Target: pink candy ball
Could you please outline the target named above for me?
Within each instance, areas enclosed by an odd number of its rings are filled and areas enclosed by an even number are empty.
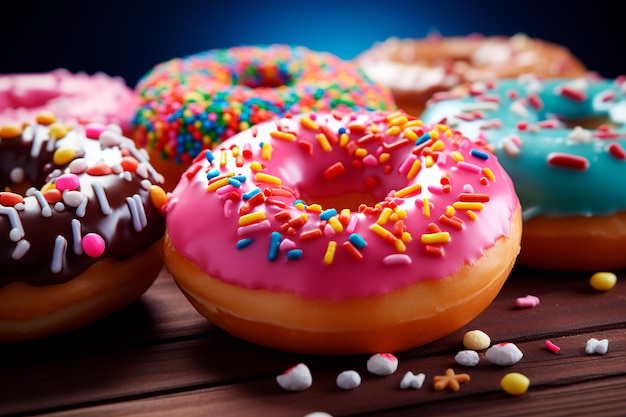
[[[88,233],[83,237],[82,242],[82,246],[84,251],[88,256],[93,257],[98,257],[102,255],[105,249],[105,244],[104,240],[100,235],[93,233]]]

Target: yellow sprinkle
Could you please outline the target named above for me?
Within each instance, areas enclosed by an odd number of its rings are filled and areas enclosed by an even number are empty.
[[[271,159],[272,155],[272,149],[273,151],[271,144],[268,142],[264,142],[262,148],[262,159],[269,160]]]
[[[503,377],[500,382],[501,387],[505,392],[509,394],[518,396],[523,394],[527,392],[530,382],[529,378],[522,374],[517,372],[510,372]]]
[[[435,161],[432,155],[426,155],[425,160],[425,166],[428,168],[432,167],[434,165]]]
[[[401,128],[398,126],[391,126],[388,130],[387,128],[386,134],[390,136],[395,136],[400,134],[401,132]]]
[[[44,193],[52,189],[56,189],[56,185],[54,183],[50,182],[46,184],[40,189],[41,193]]]
[[[300,124],[305,127],[311,130],[319,130],[319,127],[311,118],[307,117],[302,117],[300,120]]]
[[[331,226],[335,232],[339,233],[343,232],[344,229],[342,224],[341,223],[336,217],[330,217],[328,221],[328,222]]]
[[[432,139],[438,139],[439,137],[439,131],[435,130],[432,130],[429,132],[431,140]]]
[[[380,225],[376,223],[375,223],[370,226],[370,230],[384,238],[385,237],[391,234],[392,233]]]
[[[494,181],[495,181],[495,176],[491,169],[488,167],[484,167],[482,171],[489,180]]]
[[[397,191],[394,195],[394,197],[402,198],[408,196],[408,195],[419,194],[421,191],[421,185],[416,183],[416,184],[411,185],[401,189]],[[419,162],[419,159],[415,161]]]
[[[264,212],[260,211],[258,212],[254,212],[243,215],[239,217],[239,226],[243,226],[255,223],[257,223],[266,219],[266,216]]]
[[[467,210],[466,213],[467,217],[474,221],[477,220],[478,217],[475,212],[471,210]]]
[[[35,120],[38,124],[45,125],[49,125],[55,122],[56,120],[55,114],[49,111],[42,111],[42,112],[36,115]]]
[[[394,241],[394,245],[397,252],[402,253],[406,252],[406,246],[403,240],[396,238]]]
[[[423,213],[425,217],[430,217],[430,204],[428,200],[428,198],[423,198]]]
[[[450,128],[447,125],[443,124],[438,124],[434,126],[436,127],[435,128],[440,131],[443,132],[447,131]]]
[[[445,214],[447,217],[451,217],[454,216],[455,212],[455,208],[452,206],[448,205],[446,208]]]
[[[407,216],[407,211],[403,209],[396,209],[395,212],[397,215],[399,219],[405,219]]]
[[[228,178],[223,178],[221,179],[209,184],[207,188],[207,191],[211,192],[229,184],[229,182]]]
[[[332,149],[332,147],[325,134],[321,133],[315,136],[322,149],[326,152],[330,152]]]
[[[416,132],[415,132],[411,129],[404,129],[403,133],[405,138],[414,141],[418,139],[418,136]]]
[[[264,168],[263,167],[261,163],[257,161],[254,161],[250,163],[250,169],[253,171],[260,171]]]
[[[393,212],[392,208],[386,207],[385,207],[380,214],[378,218],[376,223],[381,225],[386,224],[389,220],[389,218]]]
[[[407,179],[411,180],[411,179],[415,178],[421,167],[421,162],[419,159],[415,159],[412,164],[407,174]]]
[[[443,141],[442,140],[438,140],[432,144],[431,149],[434,151],[440,151],[444,149],[445,145]]]
[[[590,279],[590,286],[596,290],[602,291],[606,291],[611,289],[615,286],[617,281],[617,277],[614,273],[608,272],[597,272],[592,275]]]
[[[233,146],[231,149],[232,156],[236,158],[236,157],[240,155],[240,150],[238,146]]]
[[[389,218],[389,222],[390,221],[395,223],[398,219],[399,221],[399,216],[397,212],[394,211]]]
[[[408,122],[408,118],[406,116],[401,114],[396,114],[398,115],[394,115],[392,119],[388,121],[389,126],[400,126],[404,125]]]
[[[409,243],[412,239],[412,236],[410,232],[405,232],[407,231],[403,232],[401,236],[401,240],[405,243]]]
[[[425,244],[432,244],[445,243],[449,241],[450,240],[450,236],[448,232],[435,232],[437,233],[423,234],[422,234],[421,238],[421,242]]]
[[[336,250],[337,244],[335,241],[329,241],[326,250],[324,257],[324,264],[329,265],[333,263],[334,258]]]
[[[160,210],[167,201],[167,195],[165,191],[160,186],[156,185],[152,185],[149,190],[149,196],[152,203],[156,208]]]
[[[275,176],[259,172],[258,171],[255,175],[255,180],[265,182],[277,185],[282,185],[282,180],[279,178]]]
[[[414,119],[414,120],[409,121],[405,124],[404,128],[411,127],[421,127],[423,124],[422,120],[418,119]]]
[[[9,125],[5,125],[0,128],[0,138],[4,139],[8,139],[13,138],[19,136],[22,132],[23,130],[21,126],[14,124],[7,124]]]
[[[446,137],[451,138],[453,135],[454,134],[451,129],[449,129],[444,132],[444,133]]]
[[[452,204],[452,205],[455,209],[466,210],[478,210],[478,211],[482,210],[484,206],[483,203],[479,202],[463,202],[457,201]]]
[[[300,210],[305,210],[306,208],[306,207],[303,202],[299,202],[295,204],[295,207]]]
[[[241,121],[239,125],[240,126],[239,129],[241,131],[246,130],[251,127],[249,123],[245,121]]]
[[[390,159],[390,154],[386,152],[384,152],[380,154],[378,159],[381,164],[385,163],[386,162]]]
[[[363,148],[357,148],[354,153],[355,156],[361,158],[365,157],[368,153],[367,149]]]
[[[307,211],[312,212],[322,213],[322,206],[319,204],[312,204],[307,206]]]
[[[347,144],[349,140],[349,137],[347,133],[343,133],[340,135],[339,142],[340,147],[345,147]]]
[[[459,162],[464,161],[464,158],[462,154],[458,151],[454,151],[450,152],[450,154],[455,161],[455,162]]]
[[[225,152],[221,152],[220,157],[220,166],[224,167],[227,163],[228,154]]]
[[[75,150],[71,148],[58,148],[54,153],[53,158],[53,162],[58,165],[65,165],[75,159],[77,155]]]
[[[271,133],[270,131],[270,136],[275,139],[279,139],[287,141],[295,141],[295,136],[293,133],[280,131],[272,131]]]

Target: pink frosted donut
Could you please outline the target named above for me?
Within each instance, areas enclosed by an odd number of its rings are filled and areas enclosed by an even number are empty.
[[[137,105],[137,99],[132,89],[127,86],[122,78],[109,76],[103,73],[91,75],[84,73],[72,73],[64,69],[59,69],[46,73],[24,73],[0,75],[0,125],[30,122],[43,112],[53,113],[57,118],[68,124],[82,124],[93,123],[118,124],[126,134],[130,134],[130,124]]]
[[[205,151],[188,169],[166,202],[165,263],[188,299],[209,320],[243,339],[286,350],[315,353],[345,354],[403,350],[435,340],[465,325],[491,303],[506,279],[520,249],[521,209],[510,179],[495,157],[444,125],[426,125],[404,113],[377,112],[307,113],[261,123],[228,139],[212,151]]]

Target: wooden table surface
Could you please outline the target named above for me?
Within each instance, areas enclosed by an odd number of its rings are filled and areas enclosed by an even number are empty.
[[[155,283],[141,299],[124,310],[85,329],[35,342],[0,347],[0,416],[48,415],[56,416],[303,416],[317,410],[336,416],[412,416],[421,415],[506,416],[510,415],[591,416],[626,415],[626,273],[619,272],[617,285],[609,291],[599,292],[589,286],[589,274],[543,272],[516,268],[496,300],[477,318],[464,328],[434,343],[397,354],[400,366],[393,375],[382,377],[368,373],[366,363],[369,356],[321,356],[287,353],[257,346],[232,337],[209,323],[191,307],[167,272],[163,271]],[[463,367],[455,362],[455,354],[462,349],[462,336],[471,329],[482,329],[494,342],[515,342],[525,355],[516,365],[503,367],[489,363],[483,356],[476,367]],[[311,370],[314,385],[302,392],[285,392],[276,382],[276,376],[297,363],[305,363]],[[510,396],[499,387],[500,378],[512,371],[524,373],[532,381],[528,392],[521,396]],[[436,391],[433,387],[433,376],[444,374],[447,368],[470,375],[471,379],[456,392],[450,390]],[[347,369],[357,370],[362,378],[361,386],[347,392],[336,386],[336,375]],[[400,380],[407,371],[426,374],[422,389],[399,389]],[[589,338],[609,339],[609,351],[604,355],[584,353]],[[536,308],[522,309],[515,307],[516,298],[530,294],[538,296],[542,302]],[[545,347],[546,339],[562,348],[557,354]]]

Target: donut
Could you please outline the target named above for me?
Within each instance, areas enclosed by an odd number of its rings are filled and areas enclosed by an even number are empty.
[[[191,304],[211,322],[241,339],[286,351],[321,354],[350,354],[400,351],[430,342],[465,325],[489,305],[505,281],[520,249],[521,209],[512,184],[495,157],[443,125],[428,126],[402,112],[376,111],[363,112],[309,112],[260,123],[202,153],[184,174],[165,205],[164,263]]]
[[[120,127],[93,123],[73,128],[45,112],[30,123],[1,125],[0,131],[0,258],[0,343],[15,343],[47,337],[80,328],[123,308],[140,297],[152,283],[162,268],[162,240],[165,224],[162,208],[166,200],[165,192],[159,185],[163,178],[149,163],[145,154],[137,149],[132,139],[122,136]]]
[[[451,127],[476,142],[489,145],[512,179],[523,208],[524,232],[518,264],[544,269],[581,271],[613,269],[626,267],[623,248],[626,243],[626,190],[623,179],[626,174],[626,123],[625,77],[613,80],[590,76],[573,79],[542,79],[532,76],[522,76],[517,79],[472,83],[447,93],[440,93],[431,100],[421,118],[430,122],[445,120]]]
[[[522,74],[531,73],[544,77],[561,77],[568,78],[583,75],[586,71],[584,64],[565,47],[554,43],[520,34],[512,36],[484,36],[480,34],[474,34],[467,36],[442,36],[436,33],[431,33],[427,37],[418,39],[401,39],[394,37],[375,43],[372,47],[358,55],[355,59],[371,79],[390,88],[397,105],[408,113],[419,116],[424,109],[427,100],[437,91],[446,91],[462,83],[500,78],[514,78]]]
[[[149,150],[153,163],[166,179],[165,190],[170,191],[175,186],[183,172],[201,151],[212,147],[236,133],[260,122],[292,113],[338,109],[365,110],[373,109],[394,110],[395,106],[389,90],[375,84],[354,64],[343,60],[327,52],[316,52],[302,46],[272,44],[239,46],[226,49],[214,49],[160,63],[139,80],[136,90],[140,98],[140,104],[134,120],[135,138],[139,146]]]
[[[120,126],[126,135],[132,134],[131,124],[138,102],[135,92],[125,82],[121,77],[112,77],[102,72],[91,75],[82,72],[73,73],[64,68],[48,72],[36,73],[21,73],[0,75],[0,125],[30,122],[43,112],[49,112],[66,123],[75,126],[84,126],[89,123],[115,124]]]

